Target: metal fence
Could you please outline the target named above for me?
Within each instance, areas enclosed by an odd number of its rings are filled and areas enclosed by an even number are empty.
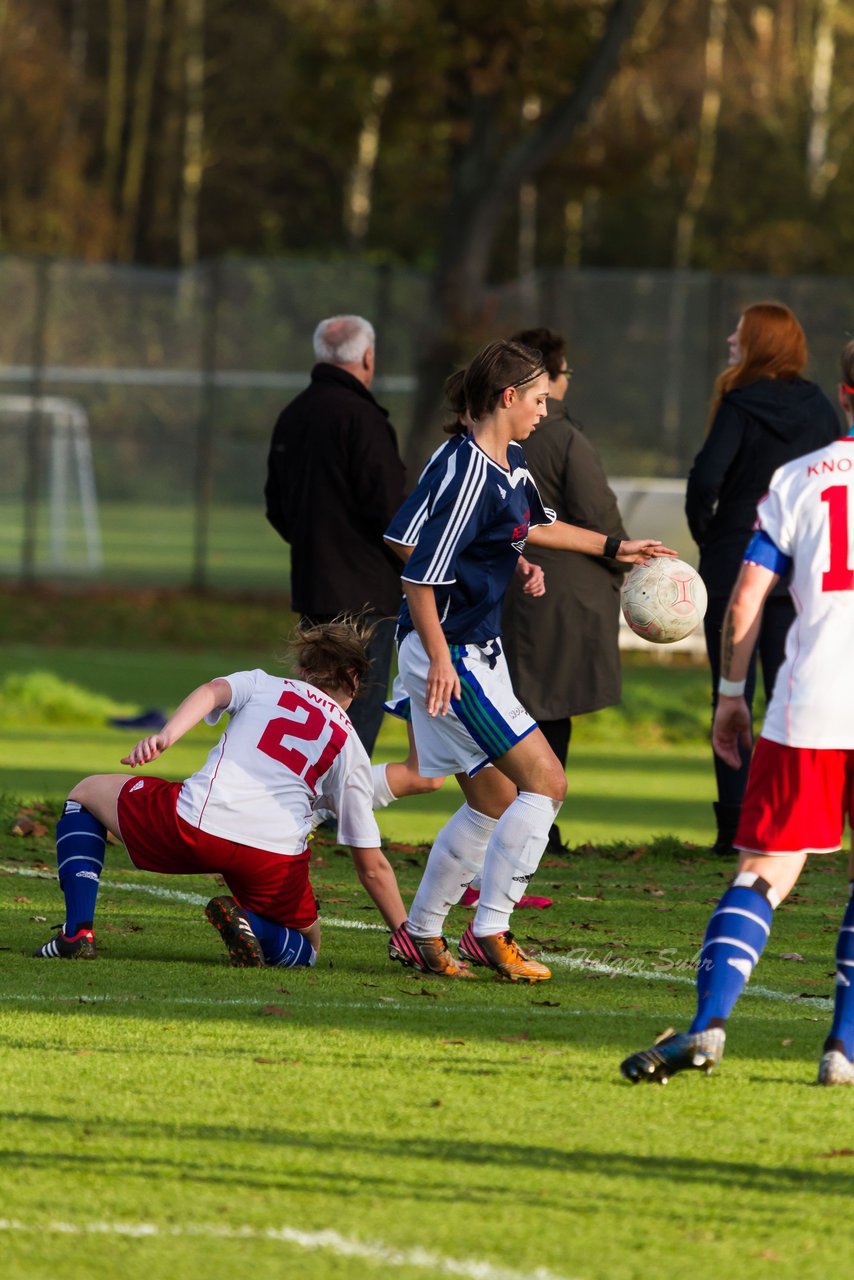
[[[264,521],[262,492],[269,435],[279,410],[308,381],[313,328],[324,315],[353,311],[370,317],[378,334],[377,397],[388,407],[404,446],[409,433],[416,360],[430,282],[418,272],[351,262],[220,260],[183,272],[8,256],[0,259],[0,577],[25,579],[72,574],[100,581],[287,590],[287,551]],[[744,304],[771,296],[791,304],[806,329],[812,353],[811,374],[831,393],[836,380],[838,355],[853,318],[852,280],[590,270],[545,271],[493,291],[490,325],[496,337],[532,323],[544,323],[566,334],[574,377],[569,394],[573,413],[584,423],[611,475],[661,479],[683,477],[703,435],[711,384],[725,357],[725,340]],[[438,430],[416,450],[425,458],[440,438]]]

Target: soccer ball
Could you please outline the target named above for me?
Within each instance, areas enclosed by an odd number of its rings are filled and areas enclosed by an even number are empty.
[[[668,557],[658,557],[648,564],[636,564],[624,581],[621,591],[621,605],[623,614],[629,626],[635,633],[653,643],[670,643],[690,635],[700,624],[706,612],[707,594],[703,581],[695,569],[681,560]]]

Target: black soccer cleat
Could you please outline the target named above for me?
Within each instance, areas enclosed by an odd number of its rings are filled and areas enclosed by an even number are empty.
[[[95,959],[97,955],[93,929],[81,929],[74,935],[68,938],[61,929],[52,939],[33,952],[33,958],[62,959]]]
[[[682,1070],[691,1069],[703,1070],[708,1075],[722,1059],[726,1032],[721,1028],[710,1028],[693,1034],[668,1032],[658,1039],[651,1048],[631,1055],[623,1061],[620,1068],[621,1074],[633,1084],[643,1082],[666,1084],[671,1076]]]
[[[261,945],[251,927],[249,920],[231,896],[220,896],[209,901],[205,908],[205,914],[208,920],[220,933],[228,951],[231,964],[235,967],[266,967],[266,962]]]

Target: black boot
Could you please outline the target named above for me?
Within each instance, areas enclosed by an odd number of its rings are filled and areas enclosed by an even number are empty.
[[[545,852],[553,856],[556,855],[561,856],[569,853],[569,849],[563,842],[560,831],[556,824],[553,824],[549,831],[548,840]]]
[[[728,858],[737,857],[737,852],[733,846],[741,811],[741,805],[726,804],[714,801],[713,806],[717,824],[717,836],[711,852],[719,856]]]

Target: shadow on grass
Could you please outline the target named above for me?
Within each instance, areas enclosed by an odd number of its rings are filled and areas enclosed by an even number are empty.
[[[756,1199],[816,1191],[816,1168],[796,1168],[701,1157],[563,1148],[514,1142],[475,1142],[461,1137],[420,1139],[410,1132],[395,1139],[367,1132],[353,1135],[266,1126],[262,1128],[240,1127],[239,1137],[244,1159],[229,1161],[227,1153],[236,1136],[233,1125],[160,1122],[153,1117],[135,1121],[87,1116],[76,1121],[60,1114],[9,1111],[0,1114],[4,1125],[25,1124],[42,1133],[42,1151],[11,1149],[0,1154],[0,1165],[14,1170],[17,1177],[26,1169],[47,1169],[56,1177],[96,1175],[100,1177],[169,1178],[202,1185],[239,1184],[245,1188],[330,1192],[325,1160],[336,1170],[351,1157],[359,1158],[359,1179],[337,1179],[335,1197],[359,1199],[380,1193],[436,1202],[458,1202],[459,1190],[451,1171],[459,1166],[465,1170],[466,1200],[490,1201],[502,1193],[494,1171],[503,1170],[510,1176],[527,1170],[537,1172],[526,1193],[524,1178],[514,1185],[514,1201],[542,1205],[542,1175],[608,1179],[614,1184],[604,1195],[617,1195],[622,1182],[672,1190],[675,1183],[706,1198],[711,1191],[734,1196],[732,1215],[738,1216],[740,1198],[752,1206]],[[822,1167],[820,1195],[850,1197],[854,1188],[854,1174]],[[85,1129],[87,1144],[102,1138],[110,1149],[92,1153],[70,1150],[75,1129]],[[143,1153],[157,1142],[180,1144],[182,1156]],[[309,1171],[298,1167],[300,1158],[320,1163]],[[561,1195],[563,1203],[573,1187],[570,1179]],[[429,1168],[441,1168],[441,1177],[430,1178]],[[391,1161],[398,1162],[385,1173],[375,1172]],[[284,1168],[276,1162],[278,1152],[286,1159]],[[806,1159],[821,1158],[818,1149]],[[258,1165],[253,1171],[253,1147]],[[206,1150],[213,1143],[215,1158]]]

